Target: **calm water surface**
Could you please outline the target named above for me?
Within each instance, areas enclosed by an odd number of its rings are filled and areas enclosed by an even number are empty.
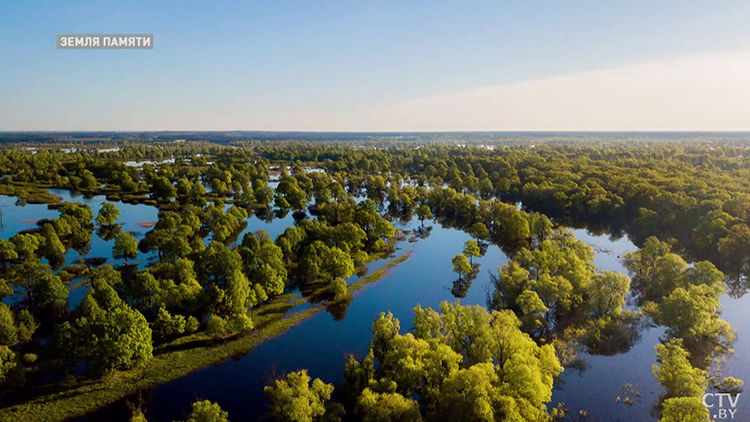
[[[450,290],[455,276],[452,271],[451,258],[462,251],[462,244],[470,238],[466,233],[432,224],[431,236],[414,243],[400,242],[397,256],[413,249],[413,255],[378,282],[367,286],[358,293],[348,308],[344,319],[336,322],[330,313],[322,312],[283,334],[260,345],[247,355],[228,360],[223,364],[198,370],[185,377],[157,387],[143,395],[147,419],[152,422],[170,421],[184,419],[195,399],[206,399],[217,402],[228,412],[232,421],[254,421],[263,413],[266,404],[263,388],[272,372],[286,373],[306,367],[312,376],[331,383],[340,382],[347,353],[366,354],[371,338],[371,322],[382,312],[390,310],[401,321],[402,333],[412,328],[413,308],[416,304],[436,308],[444,300],[456,300]],[[553,391],[552,406],[562,401],[575,415],[580,410],[588,411],[589,421],[657,421],[653,409],[663,391],[652,374],[651,367],[655,362],[655,347],[664,330],[659,327],[644,330],[640,341],[626,353],[613,356],[593,356],[584,354],[586,365],[584,370],[566,369]],[[750,353],[750,343],[742,340],[749,327],[746,309],[750,303],[746,296],[736,299],[723,296],[723,316],[740,333],[735,345],[736,354],[728,359],[721,373],[750,381],[750,368],[747,360]],[[21,230],[36,227],[33,220],[58,217],[58,212],[41,205],[15,206],[15,198],[0,196],[3,219],[0,235],[4,240]],[[622,253],[637,249],[627,238],[613,239],[606,236],[594,236],[579,228],[574,234],[597,249],[595,262],[600,269],[626,272],[619,259]],[[509,258],[495,245],[489,247],[486,256],[475,260],[481,264],[480,271],[461,303],[485,305],[490,278]],[[124,230],[134,233],[139,240],[149,229],[138,227],[137,222],[158,220],[158,209],[145,205],[130,205],[117,202]],[[269,222],[253,217],[249,218],[246,232],[263,228],[274,238],[294,222],[289,212],[284,218],[276,218]],[[76,420],[81,421],[125,420],[129,418],[124,402]],[[106,242],[93,234],[89,257],[106,257],[108,265],[121,263],[111,257],[112,241]],[[103,195],[90,198],[72,195],[69,191],[52,189],[52,193],[62,196],[64,200],[88,203],[96,215],[104,199]],[[735,421],[750,418],[750,401],[741,396]],[[71,293],[71,307],[77,306],[85,292],[79,288]],[[137,261],[145,265],[154,258],[153,254],[139,254]],[[633,406],[615,402],[618,396],[635,400]],[[80,257],[71,250],[66,256],[66,265]],[[371,272],[388,261],[380,261],[369,266]],[[629,383],[640,393],[638,397],[624,386]],[[401,228],[413,228],[420,224],[416,221],[408,225],[396,224]]]

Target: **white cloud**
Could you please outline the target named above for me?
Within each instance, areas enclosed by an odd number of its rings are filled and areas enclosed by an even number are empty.
[[[502,85],[488,86],[379,107],[366,105],[349,109],[317,109],[303,110],[296,104],[268,109],[251,98],[221,107],[200,102],[182,102],[178,107],[168,101],[150,101],[141,106],[128,108],[128,113],[116,113],[96,102],[81,103],[67,111],[43,103],[31,113],[26,107],[12,108],[0,119],[0,129],[7,130],[262,130],[287,131],[411,131],[596,130],[606,131],[627,130],[736,130],[750,130],[750,50],[673,59]]]
[[[610,70],[599,70],[503,85],[482,87],[443,95],[437,95],[378,109],[365,109],[334,113],[314,113],[304,116],[287,116],[276,123],[289,125],[298,130],[431,131],[489,130],[750,130],[750,51],[707,55],[632,65]],[[274,130],[285,128],[272,123]]]

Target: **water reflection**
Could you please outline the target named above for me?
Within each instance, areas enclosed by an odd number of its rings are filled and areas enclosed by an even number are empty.
[[[326,382],[340,382],[345,352],[364,353],[370,342],[372,318],[389,309],[405,324],[413,320],[411,309],[418,303],[436,308],[440,301],[460,297],[462,303],[484,305],[491,272],[508,261],[508,254],[495,245],[486,244],[486,256],[474,260],[482,266],[472,278],[451,281],[446,275],[452,273],[450,258],[460,253],[464,242],[470,239],[469,235],[452,227],[463,227],[459,218],[438,218],[438,224],[423,226],[416,218],[393,212],[394,224],[410,231],[407,241],[401,242],[397,256],[413,248],[412,256],[380,281],[366,287],[353,299],[326,307],[326,313],[321,313],[283,335],[268,341],[249,353],[221,365],[203,369],[142,394],[149,421],[156,422],[183,419],[193,401],[198,398],[216,401],[225,409],[233,420],[256,420],[264,410],[265,400],[262,390],[270,367],[287,372],[303,368]],[[657,420],[651,408],[658,404],[658,396],[663,392],[651,373],[651,366],[655,361],[654,346],[667,335],[663,328],[651,326],[625,311],[621,316],[601,323],[582,343],[583,350],[562,375],[553,393],[552,405],[562,402],[574,413],[585,409],[593,420]],[[24,207],[15,206],[16,198],[0,197],[1,220],[0,237],[6,239],[21,230],[37,228],[37,220],[57,218],[58,212],[43,205],[28,204]],[[637,249],[626,237],[598,236],[578,228],[575,236],[596,248],[595,263],[601,269],[626,272],[620,260],[623,253]],[[744,334],[748,322],[746,314],[747,300],[743,295],[749,285],[745,277],[729,278],[729,294],[722,297],[724,317]],[[64,256],[68,265],[84,258],[86,264],[94,265],[103,259],[107,263],[123,265],[125,261],[112,258],[112,232],[98,229],[91,241],[91,251],[72,249]],[[248,232],[264,229],[273,238],[296,223],[292,213],[271,209],[258,209],[251,214],[239,238]],[[139,222],[158,220],[158,210],[151,206],[116,203],[121,212],[121,229],[134,234],[140,241],[148,230],[138,226]],[[728,356],[723,372],[739,378],[750,379],[747,362],[750,344],[740,340],[735,343],[736,357]],[[79,420],[128,420],[127,410],[122,402],[115,406]],[[86,197],[63,190],[50,190],[65,200],[90,204],[95,216],[104,200],[102,196]],[[85,293],[85,287],[71,292],[69,308],[76,307]],[[134,269],[144,267],[156,254],[139,255]],[[749,415],[750,403],[739,403],[738,415]],[[370,265],[369,273],[378,268],[383,262]],[[353,276],[349,281],[355,281],[365,273]],[[625,396],[633,401],[624,404]]]

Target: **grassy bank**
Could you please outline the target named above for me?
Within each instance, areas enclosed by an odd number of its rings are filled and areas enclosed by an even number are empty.
[[[56,391],[38,396],[26,402],[0,410],[0,421],[60,421],[94,411],[140,391],[182,377],[199,368],[220,363],[233,356],[247,353],[264,340],[283,333],[287,330],[319,312],[319,308],[313,308],[287,316],[284,315],[292,306],[293,295],[285,295],[282,300],[277,300],[252,312],[251,316],[257,328],[252,332],[239,337],[220,340],[216,340],[202,333],[198,333],[180,338],[170,343],[155,348],[153,357],[144,366],[125,371],[118,371],[96,380],[79,381],[60,386]]]
[[[0,410],[0,421],[61,421],[92,412],[138,392],[185,376],[199,368],[221,363],[233,356],[246,354],[263,341],[283,333],[321,311],[323,307],[316,307],[289,314],[290,309],[309,300],[294,294],[286,294],[272,299],[267,304],[249,313],[256,327],[251,333],[217,340],[203,333],[198,333],[182,337],[154,349],[154,356],[144,366],[125,371],[118,371],[95,380],[74,381],[66,384],[38,387],[30,392],[30,397],[20,403]],[[408,258],[411,250],[404,255],[392,260],[376,271],[349,287],[353,290],[360,290],[364,285],[379,281],[393,268]]]
[[[380,268],[367,275],[357,282],[349,285],[349,291],[355,291],[359,290],[366,285],[378,281],[388,274],[390,270],[406,260],[410,257],[412,250],[408,250],[405,254],[392,260]]]
[[[56,195],[49,193],[46,189],[28,184],[29,185],[16,186],[4,183],[0,183],[0,195],[14,196],[22,199],[31,204],[58,203],[63,199]]]

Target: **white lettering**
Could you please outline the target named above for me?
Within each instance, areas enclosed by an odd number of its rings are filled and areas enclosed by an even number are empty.
[[[724,393],[720,393],[715,395],[718,396],[719,406],[720,407],[724,407],[723,400],[724,400],[724,396],[729,394]]]
[[[737,406],[740,394],[739,392],[733,399],[730,394],[729,397],[729,401],[730,405],[732,408],[736,408]]]
[[[67,39],[65,37],[61,37],[60,40],[60,44],[62,47],[66,47],[67,45]]]
[[[92,46],[97,47],[99,46],[100,41],[99,37],[94,37],[93,39]]]
[[[151,38],[149,37],[144,37],[144,42],[143,46],[146,47],[150,46],[151,44]]]
[[[718,410],[718,415],[715,416],[719,419],[733,419],[737,409],[731,410],[733,409],[723,409],[723,408]]]
[[[712,393],[708,393],[703,395],[702,401],[703,405],[708,408],[712,408],[714,405],[715,404],[711,404],[709,405],[706,401],[706,399],[709,397],[713,397],[713,395]]]

